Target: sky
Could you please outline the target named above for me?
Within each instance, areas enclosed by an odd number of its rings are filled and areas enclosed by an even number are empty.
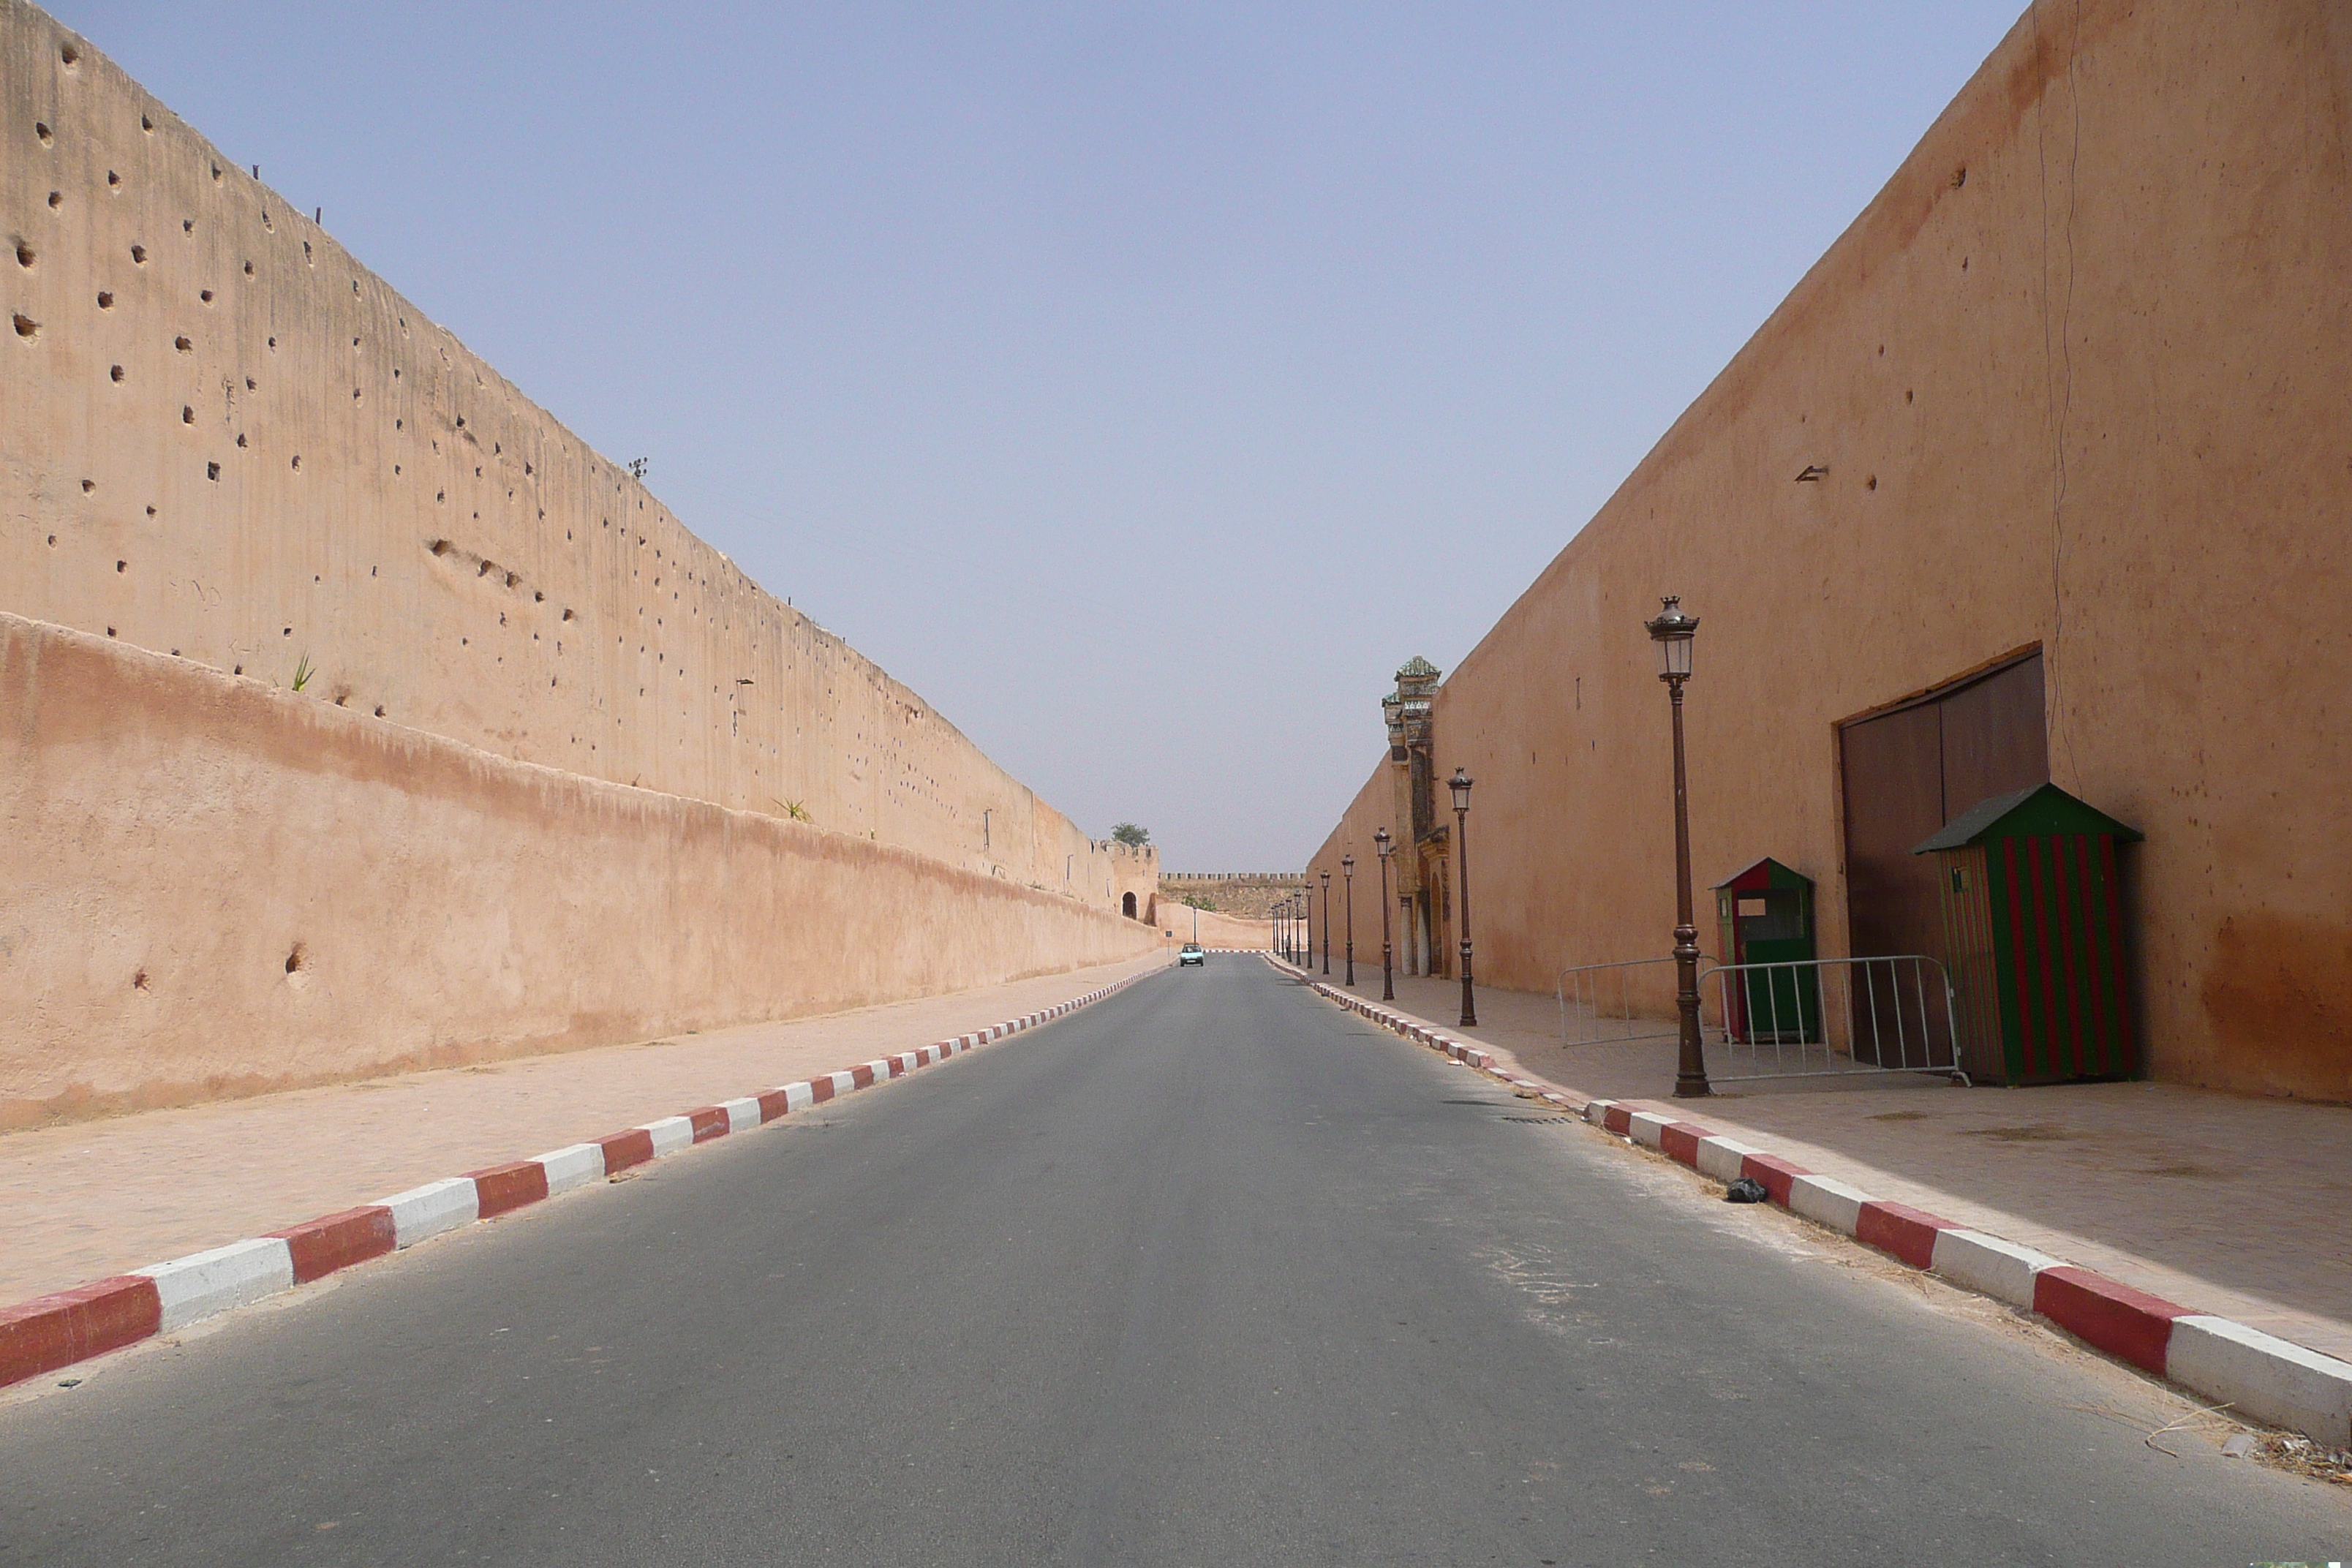
[[[1123,820],[1149,826],[1171,870],[1276,870],[1301,865],[1382,755],[1379,700],[1413,653],[1450,669],[1559,552],[1876,191],[2018,16],[2021,0],[1844,0],[1619,4],[962,5],[274,4],[51,0],[51,10],[264,180],[611,459],[647,458],[649,485],[689,528],[922,695],[999,763],[1097,837]]]

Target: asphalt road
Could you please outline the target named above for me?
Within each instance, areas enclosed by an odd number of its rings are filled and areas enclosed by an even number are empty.
[[[166,1344],[99,1363],[81,1386],[0,1405],[0,1563],[29,1563],[1530,1564],[2218,1563],[2352,1558],[2352,1497],[2217,1455],[2210,1436],[2145,1437],[2187,1405],[1989,1306],[1919,1280],[1782,1215],[1711,1202],[1697,1182],[1355,1020],[1247,958],[1218,956],[1205,971],[1165,973],[1072,1018],[874,1091],[418,1248]]]

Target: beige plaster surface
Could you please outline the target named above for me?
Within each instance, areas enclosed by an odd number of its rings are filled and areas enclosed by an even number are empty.
[[[1141,957],[1163,945],[1157,931],[1099,908],[852,835],[507,760],[382,719],[113,641],[0,615],[0,1126],[173,1104],[841,1010]]]
[[[0,1305],[289,1226],[438,1179],[604,1135],[622,1128],[871,1060],[1035,1012],[1169,962],[1160,952],[1118,963],[824,1016],[749,1026],[456,1069],[419,1073],[0,1135],[0,1214],[7,1216],[0,1253]],[[1020,1036],[988,1048],[1020,1049]]]
[[[1157,857],[1114,854],[1003,771],[927,702],[698,540],[626,467],[605,458],[365,267],[322,228],[162,104],[97,48],[25,0],[0,1],[0,313],[27,331],[0,331],[0,608],[289,687],[307,663],[307,694],[498,755],[906,847],[966,869],[1117,909],[1121,891],[1151,886]]]
[[[1704,1100],[1672,1100],[1677,1045],[1670,1038],[1616,1045],[1563,1047],[1554,996],[1478,986],[1478,1028],[1459,1028],[1459,982],[1399,978],[1396,1006],[1453,1035],[1502,1049],[1531,1074],[1593,1097],[1633,1101],[1766,1149],[1869,1192],[2032,1247],[2201,1311],[2213,1312],[2352,1362],[2352,1109],[2148,1082],[1962,1089],[1936,1079],[1885,1075],[1823,1086],[1820,1080],[1737,1085]],[[1360,967],[1356,994],[1378,1000],[1381,976]]]
[[[1701,889],[1768,854],[1817,880],[1824,956],[1848,951],[1837,723],[2036,647],[2042,650],[2053,781],[2147,835],[2126,857],[2126,895],[2148,1065],[2166,1081],[2352,1100],[2352,822],[2343,781],[2352,774],[2352,618],[2302,611],[2352,599],[2352,8],[2326,0],[2218,6],[2087,0],[2057,27],[2043,6],[2023,16],[1853,225],[1444,684],[1433,714],[1437,775],[1464,765],[1477,781],[1470,832],[1478,969],[1504,984],[1543,990],[1560,968],[1661,953],[1674,921],[1672,767],[1667,701],[1643,623],[1671,592],[1701,621],[1688,696],[1691,836]],[[1320,871],[1395,815],[1384,761],[1311,865]],[[1368,763],[1382,736],[1370,702],[1362,714]],[[1396,658],[1420,639],[1401,622]]]

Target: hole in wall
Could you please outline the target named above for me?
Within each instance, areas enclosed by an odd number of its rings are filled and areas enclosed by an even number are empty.
[[[118,172],[109,169],[107,175],[107,183],[110,188],[119,189],[121,184],[121,178]]]
[[[110,378],[112,382],[119,383],[125,379],[125,368],[120,364],[114,364],[110,367]]]
[[[195,421],[195,416],[192,406],[184,405],[181,415],[184,425],[193,425]]]
[[[134,244],[130,248],[131,257],[134,264],[144,265],[147,259],[147,252],[143,245]]]
[[[110,625],[106,629],[106,634],[110,639],[118,637],[117,628]]]
[[[207,305],[213,302],[215,296],[213,290],[208,289],[200,291],[200,301]]]
[[[189,337],[183,335],[175,338],[174,342],[175,349],[182,353],[190,353],[193,349],[193,342]]]
[[[51,144],[53,141],[53,133],[47,123],[37,121],[35,129],[37,140],[45,146]]]
[[[36,336],[38,331],[38,324],[27,316],[19,312],[13,315],[13,322],[16,335],[24,339],[30,339]]]
[[[233,675],[243,676],[243,668],[241,664],[236,664],[233,668]]]
[[[301,467],[301,458],[299,455],[294,455],[291,459],[291,468],[299,472]]]
[[[277,341],[275,336],[271,336],[267,339],[268,347],[274,352],[277,346]]]
[[[284,967],[285,973],[290,975],[298,973],[302,970],[307,960],[306,949],[303,943],[298,942],[293,945],[285,961]]]
[[[247,436],[241,431],[236,437],[236,444],[240,449],[247,447]]]
[[[96,297],[98,307],[102,310],[110,310],[114,302],[114,295],[110,291],[100,290]]]
[[[429,552],[437,557],[446,553],[454,547],[447,539],[436,539],[428,544]]]
[[[217,481],[220,474],[220,465],[216,462],[206,462],[206,477],[209,480]]]
[[[211,176],[216,183],[223,178],[224,171],[218,164],[211,165]]]
[[[1906,405],[1913,404],[1915,396],[1915,392],[1910,389],[1906,389]]]
[[[20,266],[28,268],[33,267],[37,259],[37,253],[26,244],[20,242],[16,248],[16,255]]]
[[[157,510],[153,505],[150,505],[145,508],[146,515],[152,518],[157,516]]]
[[[127,572],[127,562],[120,559],[116,563],[116,570],[119,575]]]
[[[183,226],[184,234],[193,234],[194,219],[183,219]]]
[[[246,275],[249,277],[255,275],[255,265],[248,259],[243,265],[243,269]]]
[[[95,490],[95,480],[85,479],[80,482],[83,493],[88,494]]]
[[[1866,480],[1866,489],[1874,492],[1878,487],[1877,478],[1874,474],[1868,477]]]
[[[63,198],[61,192],[52,191],[48,194],[47,204],[50,208],[55,209],[61,206]]]
[[[69,42],[62,46],[60,51],[60,60],[68,68],[78,65],[80,56],[78,47]]]
[[[379,704],[373,708],[373,717],[382,718],[386,717],[386,710],[384,705]]]
[[[244,380],[247,390],[251,391],[256,390],[257,384],[254,379],[248,376]]]

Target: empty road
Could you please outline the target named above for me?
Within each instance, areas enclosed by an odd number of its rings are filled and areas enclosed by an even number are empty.
[[[2189,1405],[1978,1300],[1898,1270],[1781,1214],[1712,1202],[1696,1182],[1339,1012],[1250,958],[1217,955],[1206,970],[1167,973],[1034,1034],[415,1249],[85,1372],[82,1385],[0,1403],[0,1563],[1005,1564],[2241,1563],[2352,1558],[2352,1497],[2216,1454],[2209,1436],[2144,1437]]]

